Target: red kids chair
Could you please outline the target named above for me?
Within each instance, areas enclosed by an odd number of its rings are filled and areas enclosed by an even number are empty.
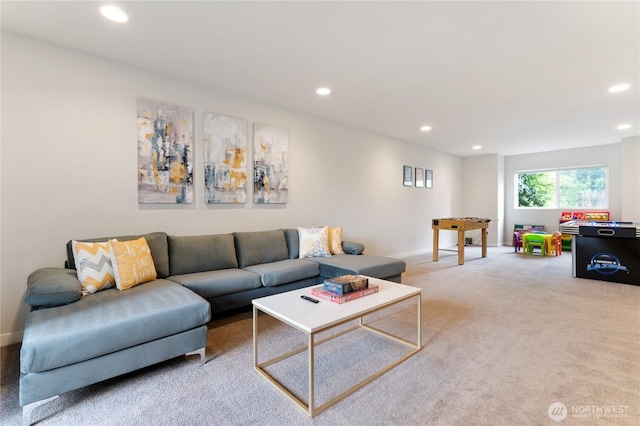
[[[561,255],[562,255],[562,234],[558,231],[556,231],[552,233],[551,245],[551,249],[554,251],[556,256]]]

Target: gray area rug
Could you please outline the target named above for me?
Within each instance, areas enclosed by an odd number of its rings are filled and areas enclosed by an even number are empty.
[[[440,252],[440,262],[432,262],[430,255],[407,258],[408,268],[402,282],[422,288],[422,350],[384,375],[312,419],[254,371],[252,365],[252,320],[249,312],[210,323],[206,365],[199,368],[197,357],[181,357],[60,396],[57,400],[34,410],[35,424],[50,425],[382,425],[472,425],[603,424],[640,425],[640,287],[628,285],[572,278],[570,252],[557,257],[524,256],[507,247],[489,249],[487,258],[481,259],[479,247],[466,247],[466,264],[458,266],[456,252]],[[354,331],[320,346],[316,354],[317,403],[322,404],[408,350],[363,331]],[[18,404],[19,344],[2,348],[1,369],[1,425],[20,425],[22,412]],[[261,314],[261,360],[305,343],[305,335]],[[415,332],[415,303],[408,303],[373,315],[368,322],[411,339]],[[268,368],[270,372],[306,400],[306,352]]]

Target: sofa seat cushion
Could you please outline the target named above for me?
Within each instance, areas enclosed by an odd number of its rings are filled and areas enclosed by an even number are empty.
[[[320,272],[319,265],[316,263],[298,259],[287,259],[281,261],[249,266],[243,269],[256,273],[260,275],[262,285],[270,287],[318,276]]]
[[[226,295],[254,289],[261,287],[260,277],[258,274],[240,269],[224,269],[219,270],[172,276],[167,278],[182,285],[203,297],[208,298]]]
[[[73,304],[29,312],[27,317],[20,356],[20,367],[23,374],[45,371],[83,361],[182,332],[206,324],[211,318],[210,304],[195,293],[172,281],[161,279],[136,286],[124,292],[113,288],[85,296]]]
[[[318,263],[320,267],[320,275],[331,278],[337,276],[349,274],[364,275],[379,278],[383,278],[395,276],[404,273],[406,268],[406,263],[402,260],[386,257],[370,255],[353,255],[346,254],[342,255],[335,255],[328,258],[309,258],[304,260]]]

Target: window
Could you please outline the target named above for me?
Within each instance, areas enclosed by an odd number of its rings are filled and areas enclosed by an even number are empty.
[[[536,172],[516,173],[518,185],[518,207],[556,207],[556,172]]]
[[[608,190],[607,186],[608,170],[607,166],[591,166],[589,167],[520,172],[516,172],[515,176],[517,196],[516,207],[531,208],[607,208],[608,202]]]

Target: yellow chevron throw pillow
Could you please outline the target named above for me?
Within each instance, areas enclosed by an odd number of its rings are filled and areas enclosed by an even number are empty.
[[[113,287],[115,284],[115,278],[111,260],[110,245],[108,241],[100,242],[81,242],[72,240],[72,249],[77,272],[77,276],[82,286],[82,294],[86,295],[94,293],[98,291]]]
[[[145,237],[142,237],[136,240],[120,242],[113,240],[109,241],[111,250],[116,286],[120,290],[125,290],[146,282],[155,280],[157,276],[151,252]]]

